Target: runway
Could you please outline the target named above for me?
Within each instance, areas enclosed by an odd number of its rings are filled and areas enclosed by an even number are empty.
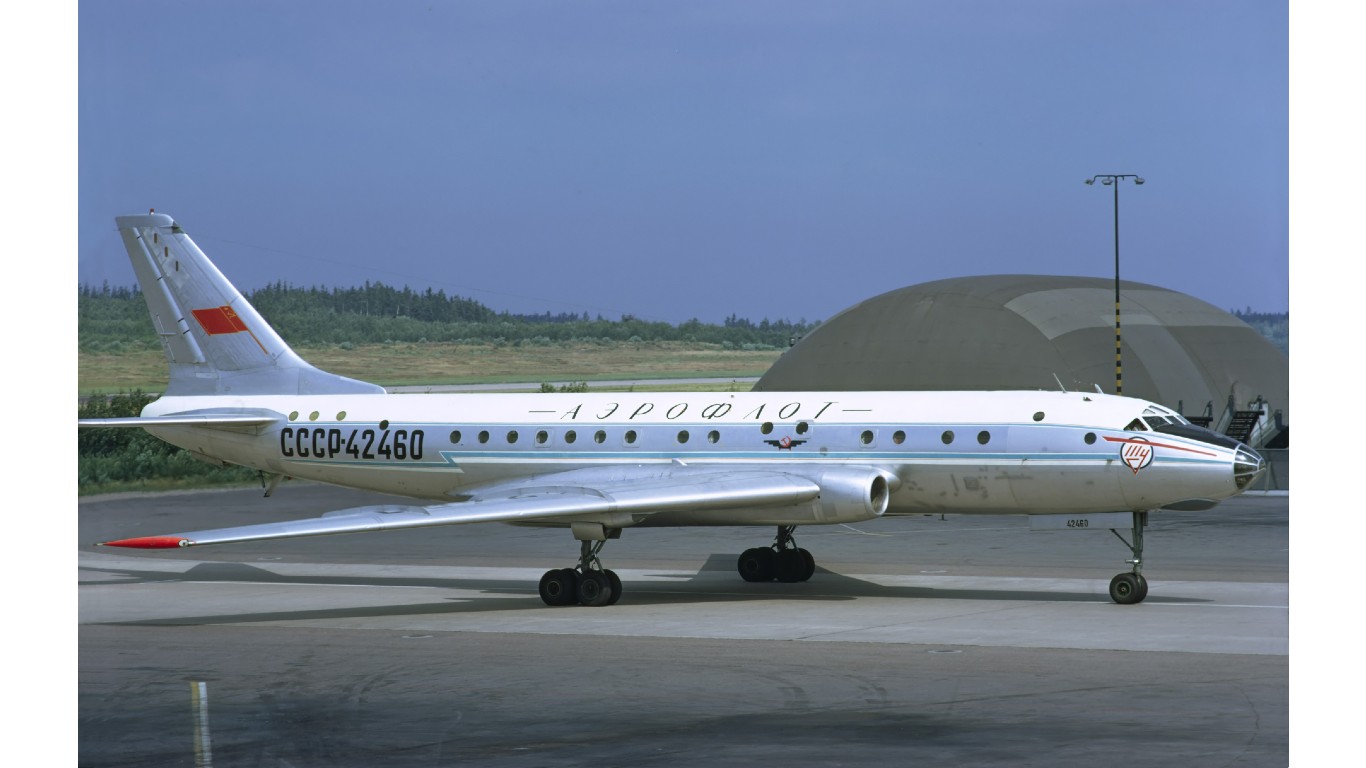
[[[1114,606],[1106,591],[1129,551],[1108,532],[1030,532],[1024,518],[916,517],[798,531],[798,542],[817,556],[818,572],[807,584],[747,584],[734,571],[738,552],[773,540],[769,528],[629,530],[601,554],[626,585],[621,603],[609,608],[546,608],[535,592],[542,571],[574,564],[578,547],[567,532],[488,525],[146,552],[94,548],[92,541],[313,515],[387,498],[306,484],[287,484],[267,500],[256,490],[91,499],[80,504],[79,670],[80,763],[92,766],[221,765],[749,765],[777,760],[821,764],[1270,766],[1288,764],[1288,497],[1246,495],[1207,512],[1154,514],[1147,535],[1148,600],[1137,606]]]

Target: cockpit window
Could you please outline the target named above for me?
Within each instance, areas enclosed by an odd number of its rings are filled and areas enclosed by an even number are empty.
[[[1151,429],[1160,431],[1160,426],[1171,424],[1190,424],[1187,420],[1174,410],[1153,403],[1145,409],[1142,416]]]
[[[1162,433],[1196,440],[1230,449],[1239,449],[1240,443],[1233,438],[1217,433],[1205,428],[1196,426],[1186,423],[1173,423],[1163,425],[1159,427],[1155,427],[1155,431]]]
[[[1136,418],[1125,427],[1125,431],[1149,431],[1142,419]]]

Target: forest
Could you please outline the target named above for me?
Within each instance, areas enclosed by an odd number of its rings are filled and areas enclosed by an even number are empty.
[[[718,325],[693,319],[676,325],[626,316],[614,320],[575,314],[518,315],[495,311],[478,302],[432,290],[418,291],[369,282],[354,288],[300,288],[278,283],[244,294],[250,303],[294,346],[305,347],[327,344],[351,345],[403,342],[491,343],[496,344],[531,343],[539,344],[674,341],[714,344],[741,349],[782,349],[815,327],[816,322],[761,319],[758,323],[733,315]],[[116,351],[123,344],[142,344],[159,348],[139,289],[81,286],[78,303],[78,344],[83,351]]]

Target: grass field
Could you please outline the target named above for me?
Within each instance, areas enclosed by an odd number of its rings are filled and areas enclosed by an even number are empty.
[[[592,387],[592,382],[626,379],[741,378],[761,376],[782,353],[776,350],[754,351],[726,349],[719,345],[667,342],[634,344],[626,342],[612,345],[511,346],[404,343],[365,345],[347,349],[335,346],[296,349],[308,362],[327,371],[387,386],[584,381]],[[80,395],[117,393],[139,389],[146,392],[162,392],[167,382],[167,365],[160,349],[102,353],[79,352],[78,385]],[[728,386],[688,385],[679,388],[733,388]],[[741,382],[738,387],[746,390],[750,385]]]

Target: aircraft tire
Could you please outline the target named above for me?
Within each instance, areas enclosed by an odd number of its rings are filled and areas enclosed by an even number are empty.
[[[737,561],[737,570],[744,580],[750,582],[763,582],[772,581],[774,577],[776,553],[772,549],[766,548],[754,548],[744,551]]]
[[[1136,604],[1140,602],[1146,597],[1147,591],[1146,579],[1138,574],[1127,572],[1116,575],[1110,583],[1109,592],[1112,600],[1118,604],[1125,605]]]
[[[541,598],[546,605],[555,607],[571,605],[578,602],[577,591],[577,573],[571,568],[549,570],[540,579],[539,590]]]
[[[611,595],[607,603],[608,606],[615,605],[621,598],[623,589],[620,577],[613,570],[605,570],[604,572],[609,578],[611,589]]]
[[[806,568],[806,562],[798,549],[787,549],[776,553],[775,576],[777,581],[785,583],[794,583],[802,581]]]
[[[588,607],[600,607],[608,604],[613,594],[612,584],[610,579],[604,572],[591,570],[586,572],[579,578],[577,592],[578,603]]]
[[[815,570],[815,562],[814,557],[808,550],[802,549],[798,549],[803,562],[803,567],[801,577],[799,581],[804,582],[808,581],[814,574]]]

